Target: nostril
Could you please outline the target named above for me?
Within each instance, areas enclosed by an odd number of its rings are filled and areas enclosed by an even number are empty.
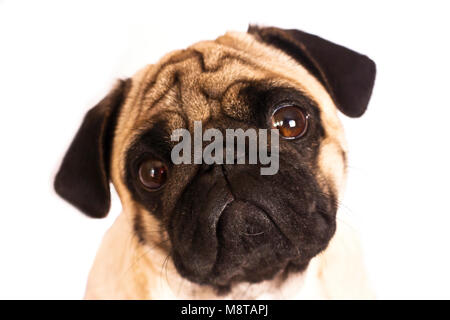
[[[230,203],[228,205],[224,210],[219,220],[217,231],[219,238],[219,242],[222,247],[227,247],[233,251],[240,250],[248,251],[267,244],[265,237],[275,231],[271,222],[261,210],[245,202],[237,200]]]

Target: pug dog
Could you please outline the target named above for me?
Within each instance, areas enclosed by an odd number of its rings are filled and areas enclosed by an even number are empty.
[[[110,181],[119,195],[123,210],[104,237],[89,276],[85,299],[300,299],[373,298],[366,278],[357,233],[337,214],[346,176],[347,148],[338,110],[348,117],[360,117],[366,110],[373,88],[376,70],[374,62],[365,56],[306,32],[251,25],[247,32],[229,32],[213,41],[204,41],[166,55],[156,64],[148,65],[128,79],[119,81],[109,94],[87,113],[63,160],[55,179],[55,190],[63,198],[93,219],[107,216],[110,206]],[[279,171],[271,175],[260,175],[261,163],[251,164],[206,163],[174,164],[171,160],[171,151],[176,143],[170,138],[175,129],[194,130],[194,122],[200,122],[204,129],[279,129]]]

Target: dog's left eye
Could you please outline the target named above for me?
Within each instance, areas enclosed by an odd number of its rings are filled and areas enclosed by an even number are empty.
[[[158,160],[150,159],[141,163],[139,170],[139,177],[140,181],[145,188],[150,191],[155,191],[161,188],[165,183],[167,179],[167,173],[168,169],[166,165]]]
[[[289,104],[278,107],[272,115],[272,128],[279,130],[281,136],[286,139],[294,139],[298,138],[302,136],[306,133],[307,129],[307,125],[308,117],[306,113],[300,108],[294,105]]]

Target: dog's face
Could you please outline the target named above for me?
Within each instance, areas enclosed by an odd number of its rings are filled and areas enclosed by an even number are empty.
[[[95,217],[105,217],[109,208],[109,179],[113,181],[126,211],[131,213],[135,235],[143,245],[157,245],[171,257],[178,272],[191,281],[223,289],[241,281],[258,282],[286,272],[303,270],[314,256],[326,248],[335,231],[337,204],[345,177],[346,153],[342,128],[337,116],[337,109],[350,116],[359,116],[364,112],[371,94],[375,73],[374,63],[366,57],[301,31],[251,27],[248,33],[229,33],[213,41],[201,42],[187,49],[169,54],[157,64],[146,67],[130,79],[121,82],[110,94],[88,113],[64,160],[55,182],[58,193],[89,215]],[[260,175],[261,164],[174,164],[171,160],[171,151],[175,144],[170,138],[175,129],[184,128],[193,133],[194,121],[201,121],[203,129],[214,128],[223,132],[227,129],[280,129],[279,170],[275,175]]]

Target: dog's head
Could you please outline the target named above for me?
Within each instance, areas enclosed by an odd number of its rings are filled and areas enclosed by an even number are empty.
[[[337,204],[345,177],[346,153],[344,137],[337,110],[351,117],[361,117],[367,106],[375,79],[375,64],[365,56],[315,36],[296,30],[250,27],[248,33],[229,33],[213,41],[200,42],[184,50],[174,52],[166,56],[157,64],[146,67],[130,79],[121,82],[96,106],[88,112],[64,159],[55,181],[56,192],[91,217],[106,217],[110,204],[109,181],[113,183],[118,192],[125,210],[133,215],[134,232],[143,245],[158,245],[170,255],[179,274],[194,282],[224,289],[239,281],[259,282],[284,272],[303,270],[314,256],[326,248],[335,231]],[[204,129],[279,129],[279,171],[273,175],[260,175],[261,164],[174,164],[171,160],[171,152],[175,144],[170,138],[174,130],[182,128],[194,131],[194,121],[201,121]]]

